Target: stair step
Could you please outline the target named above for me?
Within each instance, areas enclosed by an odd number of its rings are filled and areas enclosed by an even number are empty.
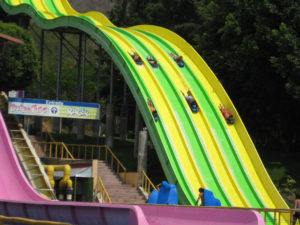
[[[97,169],[98,176],[100,176],[103,183],[108,193],[113,204],[114,203],[123,203],[130,204],[134,203],[141,204],[145,204],[146,200],[136,187],[130,184],[124,184],[121,179],[116,173],[115,171],[110,168],[110,164],[105,162],[106,161],[98,161],[98,171]]]

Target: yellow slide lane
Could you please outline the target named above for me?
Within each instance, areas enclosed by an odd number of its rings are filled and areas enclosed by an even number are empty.
[[[222,186],[224,192],[229,196],[228,193],[233,193],[230,195],[230,199],[233,205],[241,205],[244,207],[249,207],[250,205],[241,193],[239,186],[232,175],[225,159],[213,133],[210,127],[206,117],[202,110],[198,113],[193,113],[191,112],[188,104],[185,100],[182,94],[180,93],[182,99],[185,104],[187,109],[197,131],[197,133],[203,144],[210,162],[213,168],[221,186]],[[179,70],[177,65],[173,61],[170,56],[166,52],[162,51],[160,47],[146,36],[139,32],[131,30],[131,32],[142,41],[145,46],[150,49],[153,54],[160,64],[165,70],[169,76],[172,80],[174,85],[178,91],[182,90],[186,93],[187,90],[191,90],[187,82]],[[195,185],[194,184],[193,189],[194,193],[198,193],[199,186]],[[191,150],[191,156],[193,151],[201,151],[198,146],[192,146],[195,148]],[[194,173],[199,173],[199,169]],[[198,104],[200,106],[199,101]]]
[[[166,39],[170,42],[172,42],[172,46],[181,54],[197,76],[200,81],[205,88],[216,107],[221,103],[224,103],[228,109],[232,112],[235,118],[235,126],[227,126],[227,130],[239,155],[244,167],[256,190],[268,208],[289,208],[286,204],[275,187],[266,171],[248,134],[237,112],[222,86],[204,61],[185,41],[175,34],[163,28],[151,26],[138,26],[134,28],[151,32]]]
[[[144,61],[143,67],[136,65],[137,69],[141,76],[148,89],[151,93],[153,102],[159,113],[159,116],[168,135],[179,164],[180,165],[184,175],[189,182],[189,185],[195,189],[205,185],[203,181],[197,172],[197,166],[194,160],[189,151],[190,146],[189,146],[184,133],[183,133],[175,113],[176,109],[171,108],[171,104],[170,104],[164,91],[160,85],[155,75],[152,71],[152,67],[148,63]],[[121,35],[109,28],[100,28],[106,33],[114,40],[119,44],[124,51],[132,51],[133,46]],[[137,51],[138,55],[140,53]],[[196,198],[196,192],[195,195]]]

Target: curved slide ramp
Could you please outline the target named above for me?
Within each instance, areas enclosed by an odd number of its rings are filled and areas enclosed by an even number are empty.
[[[66,0],[0,0],[1,7],[10,14],[25,13],[31,16],[39,26],[45,29],[51,29],[59,27],[73,27],[81,30],[89,35],[103,46],[123,75],[138,105],[155,146],[165,173],[170,183],[176,183],[181,203],[186,204],[194,204],[198,194],[198,187],[204,187],[213,191],[216,197],[220,199],[223,206],[257,207],[268,208],[287,208],[286,204],[276,189],[268,175],[242,122],[232,103],[216,77],[203,60],[189,44],[172,32],[161,27],[144,25],[127,28],[119,28],[115,26],[102,14],[95,12],[81,14],[75,11]],[[219,103],[224,103],[229,110],[234,114],[236,124],[229,126],[227,125],[218,109]],[[190,110],[181,92],[185,92],[191,91],[200,108],[200,112],[194,114]],[[179,67],[170,56],[170,51],[183,56],[185,67]],[[136,51],[142,57],[143,65],[138,65],[133,61],[128,52]],[[158,113],[159,119],[156,123],[148,106],[148,99],[151,99]],[[159,63],[159,68],[153,68],[146,59],[151,54]]]

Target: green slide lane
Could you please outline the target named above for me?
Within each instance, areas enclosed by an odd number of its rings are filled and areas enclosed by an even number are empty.
[[[206,115],[210,115],[207,117],[212,127],[216,133],[216,136],[226,157],[228,165],[230,165],[231,171],[234,173],[235,177],[248,201],[249,201],[251,206],[256,207],[264,208],[265,207],[263,203],[260,199],[257,193],[246,174],[242,164],[241,163],[238,155],[226,131],[226,125],[223,118],[221,116],[217,111],[217,106],[213,105],[205,89],[194,75],[194,73],[191,69],[186,62],[184,67],[180,70],[187,81],[190,85],[191,89],[194,93]],[[148,36],[148,37],[152,39],[166,52],[172,52],[177,53],[173,47],[168,43],[157,36],[143,31],[139,31]],[[216,189],[212,185],[212,190]],[[194,156],[197,157],[197,155]]]
[[[185,101],[183,97],[180,92],[174,86],[169,76],[176,73],[176,69],[171,70],[172,66],[173,67],[177,68],[177,65],[174,65],[173,61],[169,59],[169,63],[160,64],[159,68],[153,70],[154,73],[167,96],[171,105],[173,109],[176,113],[178,117],[177,123],[180,123],[182,128],[181,130],[188,138],[189,145],[189,149],[194,150],[198,157],[196,159],[198,167],[197,169],[201,171],[202,174],[207,174],[204,177],[205,183],[209,186],[215,187],[215,193],[217,196],[221,196],[221,198],[226,205],[229,201],[221,186],[217,177],[212,168],[212,164],[207,157],[203,148],[204,148],[199,138],[194,125],[188,112],[190,109],[186,106]],[[152,53],[149,49],[150,47],[155,48],[154,43],[146,43],[144,39],[142,40],[135,35],[128,32],[130,31],[118,28],[111,28],[122,34],[127,40],[131,42],[142,58],[146,61],[146,57],[151,55],[158,59],[159,62],[162,62],[160,55],[156,55]],[[167,71],[163,68],[168,68],[168,71]],[[170,58],[166,54],[165,57]],[[195,200],[191,200],[190,203],[194,201]],[[192,154],[190,150],[189,154]],[[210,178],[212,179],[205,179]]]

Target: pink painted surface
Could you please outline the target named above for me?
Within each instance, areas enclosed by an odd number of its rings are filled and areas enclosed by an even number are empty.
[[[147,205],[142,205],[138,206],[134,205],[102,204],[95,203],[67,202],[50,201],[42,197],[31,187],[22,171],[12,144],[4,120],[0,112],[0,214],[2,215],[23,217],[35,219],[68,222],[75,224],[87,224],[91,225],[95,224],[116,225],[164,225],[203,224],[207,225],[216,224],[225,224],[223,225],[236,224],[259,225],[265,224],[260,214],[254,211],[219,209],[192,207],[161,206]]]

